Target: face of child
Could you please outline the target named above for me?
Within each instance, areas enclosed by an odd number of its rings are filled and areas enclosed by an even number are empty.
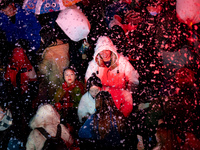
[[[92,86],[89,91],[89,92],[93,98],[96,97],[96,96],[99,92],[101,89],[100,87],[96,86]]]
[[[111,53],[113,53],[109,50],[104,50],[99,53],[103,60],[104,61],[110,61],[111,57]]]
[[[64,78],[68,85],[69,86],[73,84],[74,83],[76,78],[75,73],[73,70],[70,69],[66,69],[68,70],[65,70],[64,74]]]

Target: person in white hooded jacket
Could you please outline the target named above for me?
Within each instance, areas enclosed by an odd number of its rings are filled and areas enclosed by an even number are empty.
[[[117,49],[109,37],[105,36],[100,36],[97,41],[93,58],[94,59],[90,62],[86,72],[85,78],[86,82],[92,74],[92,73],[96,73],[97,75],[101,80],[103,86],[102,89],[110,92],[117,107],[124,115],[126,117],[132,112],[133,106],[132,92],[139,83],[139,75],[138,73],[127,59],[123,56],[117,53]]]

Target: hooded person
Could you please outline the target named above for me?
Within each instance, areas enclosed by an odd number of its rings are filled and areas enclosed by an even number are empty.
[[[132,112],[133,106],[132,92],[134,92],[135,88],[139,83],[139,75],[138,73],[127,59],[123,56],[117,53],[117,49],[114,45],[110,38],[106,36],[101,36],[98,40],[95,49],[93,60],[90,62],[86,72],[85,78],[86,82],[92,74],[92,73],[96,73],[97,75],[101,80],[103,89],[101,90],[105,90],[110,92],[117,107],[126,117]]]
[[[79,120],[82,124],[84,121],[84,119],[86,119],[91,115],[95,113],[95,98],[97,94],[98,94],[100,90],[101,92],[102,85],[101,80],[97,77],[95,73],[93,73],[91,77],[87,80],[86,87],[87,92],[82,96],[80,102],[78,106],[78,114]]]
[[[30,122],[30,126],[32,130],[28,137],[28,139],[26,145],[26,149],[28,150],[33,149],[37,150],[41,150],[46,140],[46,138],[41,134],[39,130],[38,130],[35,128],[41,127],[45,129],[52,137],[55,137],[57,132],[57,126],[59,123],[61,126],[61,137],[68,147],[71,147],[73,143],[73,140],[68,129],[62,124],[60,124],[60,115],[59,114],[52,105],[48,104],[46,104],[39,107],[35,115]]]

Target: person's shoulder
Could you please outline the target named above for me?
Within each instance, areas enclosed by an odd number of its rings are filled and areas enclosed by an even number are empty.
[[[89,93],[88,91],[82,96],[81,101],[85,103],[90,103],[92,99],[92,98]]]
[[[82,96],[81,100],[84,101],[85,101],[89,98],[88,97],[89,92],[87,92]]]
[[[118,54],[119,65],[120,64],[128,64],[126,63],[130,64],[129,59],[126,57],[120,54]]]
[[[94,65],[96,64],[94,59],[92,59],[89,63],[88,62],[89,66]]]

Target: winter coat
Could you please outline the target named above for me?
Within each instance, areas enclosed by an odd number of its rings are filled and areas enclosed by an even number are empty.
[[[63,69],[69,66],[69,44],[63,44],[63,42],[59,40],[57,42],[57,45],[53,46],[50,46],[45,49],[42,56],[43,58],[42,62],[39,65],[39,69],[42,74],[44,74],[48,81],[50,86],[52,86],[57,89],[57,88],[62,86],[63,81],[64,83],[63,74]]]
[[[6,72],[4,76],[5,80],[10,81],[11,81],[11,84],[15,87],[20,86],[21,90],[22,90],[21,94],[26,93],[29,88],[29,84],[31,81],[35,81],[37,80],[37,76],[33,66],[31,64],[23,49],[19,47],[17,47],[13,50],[11,58],[7,67]],[[20,72],[20,85],[17,85],[17,74],[19,74]]]
[[[58,113],[51,105],[47,104],[48,105],[44,105],[39,108],[36,114],[30,122],[30,126],[32,130],[28,137],[26,145],[26,149],[29,150],[41,150],[46,140],[46,138],[36,129],[35,128],[39,127],[43,127],[51,136],[55,137],[57,132],[57,126],[60,122],[60,116]],[[70,134],[68,129],[62,124],[61,125],[61,138],[64,140],[68,147],[69,147],[72,145],[73,141],[72,137]]]
[[[120,140],[121,138],[119,133],[117,127],[116,121],[113,121],[114,124],[115,125],[110,127],[110,133],[107,135],[106,135],[104,139],[100,139],[100,136],[98,130],[98,125],[97,123],[97,128],[94,127],[94,120],[93,120],[95,115],[94,114],[89,117],[80,129],[78,133],[79,137],[85,139],[93,139],[97,145],[100,144],[99,146],[104,147],[102,148],[115,147],[115,148],[119,146],[120,144]]]
[[[54,99],[56,103],[55,104],[58,110],[62,109],[63,108],[68,108],[72,107],[77,109],[81,98],[84,93],[84,86],[80,81],[76,80],[75,79],[75,83],[72,85],[68,87],[67,83],[65,82],[63,83],[62,88],[63,89],[58,89],[55,95]]]
[[[15,23],[12,23],[12,22],[9,17],[2,12],[0,12],[0,19],[1,17],[0,23],[0,27],[6,34],[7,40],[12,43],[15,44],[19,39],[23,39],[28,41],[30,46],[32,50],[36,51],[38,50],[40,46],[41,38],[39,33],[41,28],[41,26],[34,15],[34,14],[28,12],[21,8],[19,5],[15,4],[15,6],[17,9],[16,15],[15,16],[16,18]]]
[[[78,114],[79,120],[82,124],[83,122],[82,118],[83,119],[85,117],[87,117],[95,113],[95,107],[96,109],[95,103],[95,99],[91,96],[92,95],[88,92],[84,94],[81,98],[80,102],[78,106]]]
[[[103,86],[103,90],[109,91],[110,92],[112,96],[114,101],[116,101],[117,100],[113,97],[112,93],[114,93],[113,90],[117,90],[119,94],[124,93],[128,95],[126,96],[124,95],[125,100],[123,101],[127,104],[128,102],[128,105],[127,110],[131,111],[130,112],[126,112],[126,117],[132,110],[132,96],[130,92],[127,89],[127,86],[138,85],[139,83],[139,79],[138,81],[139,76],[138,72],[137,72],[126,58],[116,52],[116,48],[108,37],[104,36],[103,36],[98,39],[96,49],[95,47],[94,59],[90,62],[86,72],[85,78],[87,82],[87,79],[93,74],[91,73],[96,73],[97,75],[101,80]],[[102,59],[100,58],[99,53],[104,50],[109,50],[112,52],[111,57],[111,63],[110,67],[106,67]],[[128,91],[124,92],[126,90]],[[130,94],[127,93],[129,92]]]

